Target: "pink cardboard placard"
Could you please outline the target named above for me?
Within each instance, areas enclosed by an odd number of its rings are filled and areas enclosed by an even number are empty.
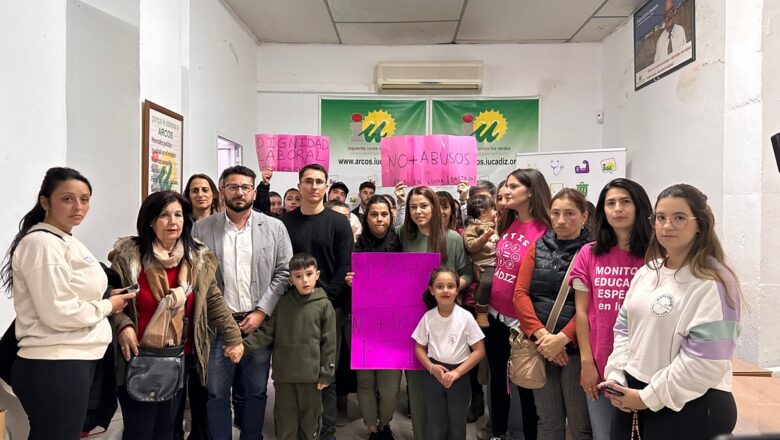
[[[355,273],[352,289],[352,324],[351,369],[398,369],[415,370],[422,369],[414,354],[415,342],[411,336],[419,321],[427,310],[421,299],[429,277],[433,269],[440,265],[441,256],[437,253],[352,253],[352,268]]]
[[[477,178],[477,140],[472,136],[432,135],[428,136],[396,136],[381,138],[381,154],[382,186],[392,187],[401,180],[408,186],[441,186],[456,185],[464,179],[474,186]]]
[[[255,139],[257,156],[260,169],[271,167],[276,171],[298,171],[304,166],[310,164],[321,164],[327,171],[329,167],[329,136],[323,136],[273,134],[256,134]]]

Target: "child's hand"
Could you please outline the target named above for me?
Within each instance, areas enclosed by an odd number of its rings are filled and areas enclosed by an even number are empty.
[[[483,231],[482,236],[485,237],[491,237],[494,233],[495,232],[493,228],[492,227],[488,227]]]
[[[443,386],[447,389],[449,389],[455,381],[456,381],[461,377],[460,373],[456,370],[452,370],[444,374],[443,381],[441,382]]]
[[[442,385],[444,384],[443,380],[444,376],[448,371],[448,369],[442,365],[437,364],[433,364],[433,365],[430,370],[430,372]]]
[[[348,285],[346,286],[352,287],[352,283],[354,278],[354,272],[347,272],[346,276],[345,277],[345,283]]]
[[[317,385],[316,386],[318,391],[322,391],[324,389],[328,387],[328,385],[327,384],[317,383]]]

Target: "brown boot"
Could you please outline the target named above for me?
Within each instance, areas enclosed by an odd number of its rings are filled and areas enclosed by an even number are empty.
[[[476,316],[476,320],[480,328],[489,328],[488,314],[489,306],[482,304],[475,304]]]

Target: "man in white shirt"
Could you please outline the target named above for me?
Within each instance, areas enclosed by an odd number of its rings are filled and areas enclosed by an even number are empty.
[[[292,255],[292,247],[285,227],[279,220],[251,209],[255,194],[255,174],[251,169],[241,166],[234,166],[223,171],[221,178],[226,208],[224,213],[218,213],[196,222],[193,235],[205,243],[218,259],[217,284],[243,335],[252,334],[274,310],[279,299],[285,291],[289,280],[288,263]],[[244,398],[233,405],[241,433],[241,440],[261,440],[267,399],[266,390],[270,367],[271,351],[267,349],[245,354],[239,364],[232,364],[224,355],[221,336],[217,336],[212,344],[207,373],[209,431],[213,440],[230,440],[232,436],[230,397],[231,386],[241,387]]]
[[[656,45],[654,64],[667,59],[675,52],[684,46],[687,42],[684,28],[678,24],[674,24],[674,17],[675,13],[674,6],[674,0],[665,0],[664,5],[664,21],[665,27],[658,39]]]

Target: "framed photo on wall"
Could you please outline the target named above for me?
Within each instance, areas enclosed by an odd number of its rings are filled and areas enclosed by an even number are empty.
[[[182,188],[183,127],[183,116],[145,99],[142,109],[142,197],[144,198],[151,193],[166,190],[181,192]]]
[[[649,0],[633,14],[634,32],[634,55],[635,91],[658,80],[695,60],[695,9],[694,0]]]

